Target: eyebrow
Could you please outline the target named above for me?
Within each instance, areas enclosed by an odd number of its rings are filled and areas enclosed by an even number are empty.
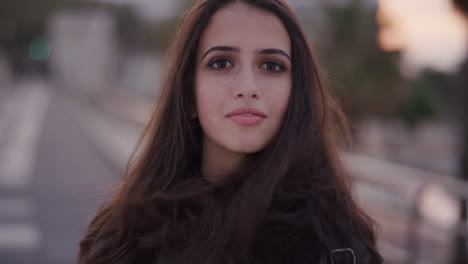
[[[240,52],[240,48],[236,47],[228,46],[214,46],[206,51],[202,57],[202,59],[207,56],[210,52],[217,51],[224,51],[238,53]],[[264,49],[257,51],[260,54],[276,54],[281,55],[285,57],[290,61],[291,61],[291,59],[289,55],[284,51],[280,49],[271,48],[269,49]]]
[[[240,49],[236,47],[226,46],[214,46],[205,52],[202,58],[203,59],[209,53],[213,51],[226,51],[230,52],[239,53],[240,51]]]
[[[291,59],[289,55],[284,51],[280,49],[264,49],[259,51],[260,54],[276,54],[284,56],[290,61],[291,61]]]

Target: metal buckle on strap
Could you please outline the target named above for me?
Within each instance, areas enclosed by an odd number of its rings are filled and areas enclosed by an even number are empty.
[[[353,250],[354,249],[348,248],[343,248],[339,249],[335,249],[330,251],[330,254],[331,264],[345,264],[343,263],[335,263],[335,257],[333,256],[340,254],[345,254],[347,253],[351,255],[353,260],[352,264],[357,264],[356,260],[356,256]]]

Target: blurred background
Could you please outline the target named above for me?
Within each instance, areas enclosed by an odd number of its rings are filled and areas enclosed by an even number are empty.
[[[0,5],[0,263],[73,263],[78,252],[78,242],[97,207],[108,195],[112,187],[118,180],[158,97],[165,51],[178,19],[188,5],[187,0],[99,0],[91,1],[69,0],[1,0]],[[343,105],[352,122],[354,147],[343,156],[355,181],[354,189],[357,199],[380,226],[379,246],[387,263],[467,263],[467,235],[468,161],[467,110],[468,66],[467,61],[468,33],[467,4],[462,0],[289,0],[290,5],[297,11],[327,73],[330,88]]]

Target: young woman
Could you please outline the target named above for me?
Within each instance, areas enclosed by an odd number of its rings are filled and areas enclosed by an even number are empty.
[[[169,53],[169,62],[161,97],[140,144],[142,148],[127,170],[117,194],[100,208],[82,241],[78,262],[82,264],[139,263],[204,263],[208,264],[231,263],[308,263],[382,263],[376,244],[372,221],[358,208],[352,198],[335,139],[340,135],[338,131],[346,132],[343,115],[327,92],[320,68],[296,17],[283,0],[206,0],[195,2],[187,13],[174,38]]]

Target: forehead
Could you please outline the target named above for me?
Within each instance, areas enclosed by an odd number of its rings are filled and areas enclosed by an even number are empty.
[[[290,40],[288,32],[279,18],[271,12],[242,3],[234,3],[226,6],[215,13],[212,17],[206,29],[201,37],[200,44],[200,49],[206,49],[218,45],[239,46],[242,50],[247,49],[279,48],[290,53]]]

